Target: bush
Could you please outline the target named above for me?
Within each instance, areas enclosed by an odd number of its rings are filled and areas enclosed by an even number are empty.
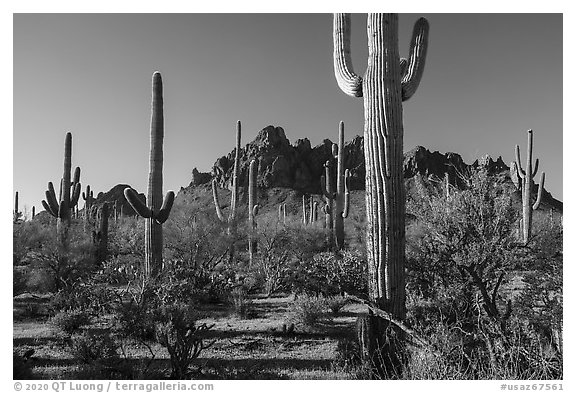
[[[232,304],[234,312],[238,317],[243,318],[248,318],[250,310],[251,302],[247,296],[247,292],[242,286],[238,286],[233,289],[230,294],[230,300]]]
[[[297,297],[297,298],[291,305],[289,311],[291,315],[291,320],[295,323],[310,327],[315,326],[321,319],[326,317],[326,300],[322,297],[310,296],[305,294]]]
[[[194,311],[190,307],[176,304],[177,305],[163,306],[159,310],[155,327],[155,332],[157,341],[168,350],[172,371],[171,377],[177,379],[184,379],[188,376],[189,368],[195,358],[197,358],[204,349],[208,348],[212,344],[206,344],[204,337],[205,332],[211,328],[205,324],[196,327],[195,315]]]
[[[118,346],[108,332],[97,333],[85,331],[79,334],[76,334],[71,337],[71,352],[74,358],[86,364],[90,364],[96,361],[108,361],[118,359],[118,353],[117,352]]]
[[[314,255],[312,258],[296,262],[290,275],[287,281],[294,292],[330,296],[346,293],[358,295],[365,295],[367,288],[366,263],[358,252],[345,251],[336,254],[331,252],[326,252]]]
[[[64,332],[70,334],[75,332],[79,330],[81,326],[88,324],[90,321],[89,317],[87,313],[81,310],[68,310],[66,311],[61,311],[52,317],[51,322],[52,324]]]
[[[334,315],[338,315],[342,308],[348,303],[348,298],[347,300],[344,296],[338,295],[335,296],[327,297],[325,301],[327,306],[331,311],[333,316]]]

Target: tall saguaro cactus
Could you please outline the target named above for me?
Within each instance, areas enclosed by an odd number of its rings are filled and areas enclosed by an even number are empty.
[[[164,199],[162,195],[163,181],[163,150],[164,128],[163,105],[163,86],[160,72],[154,72],[152,80],[152,106],[150,136],[150,150],[147,205],[138,197],[138,193],[133,189],[129,187],[124,190],[124,194],[127,200],[136,212],[145,219],[145,253],[144,272],[146,278],[152,278],[158,275],[162,268],[162,251],[163,247],[162,230],[162,224],[168,219],[174,200],[175,196],[173,191],[168,191]]]
[[[405,283],[404,272],[405,250],[405,192],[403,176],[403,138],[402,103],[414,94],[420,82],[424,67],[427,48],[429,25],[426,19],[420,18],[415,24],[410,46],[410,59],[400,59],[398,47],[398,14],[369,14],[367,20],[368,46],[368,67],[363,77],[356,75],[351,64],[350,43],[350,14],[335,14],[333,29],[335,77],[341,90],[352,97],[363,97],[365,118],[364,131],[364,142],[366,173],[367,234],[366,238],[370,297],[384,309],[400,320],[405,318]]]
[[[541,201],[542,191],[544,187],[545,173],[541,173],[536,200],[532,205],[532,189],[534,185],[533,178],[536,174],[538,169],[539,160],[537,158],[533,168],[532,163],[533,135],[533,131],[528,129],[528,141],[526,163],[525,169],[522,168],[520,156],[520,147],[516,144],[515,152],[516,160],[511,166],[512,171],[511,176],[517,188],[522,194],[522,218],[520,223],[521,229],[520,241],[525,245],[529,242],[531,236],[532,222],[532,214],[534,210],[538,209]]]
[[[77,204],[80,194],[81,187],[80,180],[80,168],[76,166],[72,187],[71,178],[72,134],[68,132],[65,138],[64,161],[64,169],[62,178],[60,182],[60,187],[59,198],[57,199],[52,182],[48,182],[48,189],[45,194],[46,200],[42,200],[42,205],[48,213],[57,218],[57,232],[59,245],[61,248],[63,258],[68,248],[68,230],[71,224],[71,214],[72,210]]]
[[[228,234],[234,238],[236,234],[236,228],[237,206],[239,188],[238,177],[239,177],[240,165],[239,161],[240,159],[241,131],[241,122],[237,120],[236,135],[236,143],[234,165],[232,180],[232,190],[230,206],[228,218],[226,219],[222,211],[217,190],[216,179],[213,179],[212,184],[213,197],[217,215],[221,222],[228,222]],[[231,249],[231,257],[233,254],[233,246]]]
[[[256,185],[257,181],[257,177],[256,160],[252,160],[249,166],[249,181],[248,204],[249,233],[249,259],[250,265],[252,265],[255,251],[257,250],[256,240],[254,239],[256,226],[256,216],[258,212],[259,206],[256,202],[257,200],[257,189]]]

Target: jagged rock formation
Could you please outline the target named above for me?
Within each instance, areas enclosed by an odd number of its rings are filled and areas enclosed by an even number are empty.
[[[281,127],[268,126],[261,130],[253,141],[241,148],[239,182],[242,195],[247,193],[249,165],[252,159],[257,160],[258,176],[257,187],[262,190],[268,190],[286,188],[294,190],[299,194],[321,194],[320,178],[324,173],[324,163],[331,157],[333,141],[327,139],[313,148],[307,138],[299,139],[292,145]],[[484,167],[489,174],[499,176],[512,185],[509,175],[509,168],[500,157],[494,159],[488,155],[476,160],[471,164],[466,164],[458,153],[449,153],[432,152],[420,145],[404,153],[404,174],[409,194],[411,180],[417,176],[426,179],[442,180],[447,172],[452,185],[463,186],[460,175]],[[193,168],[190,185],[179,192],[192,192],[193,189],[204,190],[214,177],[221,188],[230,189],[232,182],[232,174],[235,150],[215,161],[211,172],[203,173]],[[344,167],[350,170],[350,191],[364,190],[365,167],[363,137],[357,135],[345,144],[345,162]],[[122,192],[127,185],[117,185],[105,194],[99,193],[95,203],[119,201],[123,206],[124,214],[135,215]],[[544,188],[542,197],[544,205],[562,211],[562,203],[553,198]],[[258,197],[265,198],[266,192]]]

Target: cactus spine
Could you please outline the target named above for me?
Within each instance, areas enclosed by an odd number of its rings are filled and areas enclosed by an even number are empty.
[[[398,16],[394,14],[369,14],[367,20],[368,43],[369,51],[368,66],[364,77],[357,76],[352,69],[350,50],[350,14],[335,14],[333,31],[334,49],[334,67],[336,79],[342,91],[352,97],[364,97],[364,142],[366,173],[367,234],[366,239],[370,298],[401,321],[405,316],[405,281],[404,276],[405,244],[405,193],[403,177],[403,138],[402,103],[413,95],[419,85],[425,62],[429,25],[425,18],[420,18],[415,24],[410,46],[410,60],[400,59],[398,48]]]
[[[168,191],[164,200],[162,196],[163,178],[163,146],[164,130],[163,107],[163,86],[160,72],[154,72],[152,82],[152,106],[150,134],[150,153],[149,168],[147,205],[138,197],[138,193],[133,189],[129,187],[124,190],[124,194],[127,200],[136,212],[145,219],[145,253],[144,270],[145,278],[156,277],[162,269],[162,224],[168,219],[175,197],[173,191]]]
[[[544,187],[545,173],[541,173],[539,185],[536,200],[532,205],[532,189],[534,185],[533,178],[536,174],[538,169],[539,160],[537,158],[533,168],[532,163],[533,135],[533,131],[528,129],[528,141],[526,163],[525,171],[522,167],[520,156],[520,146],[516,145],[515,153],[516,159],[515,163],[510,168],[516,173],[510,173],[516,187],[522,194],[522,217],[520,222],[521,232],[520,240],[525,246],[529,241],[531,236],[532,222],[532,214],[534,210],[538,209],[541,201],[542,191]]]
[[[57,200],[52,182],[48,182],[48,189],[45,194],[46,200],[42,200],[42,205],[48,213],[57,218],[57,227],[58,241],[62,258],[66,257],[65,255],[68,249],[68,231],[71,224],[71,211],[77,204],[80,194],[81,185],[80,182],[80,168],[76,167],[72,186],[71,179],[72,134],[68,132],[65,138],[64,161],[64,169],[60,184],[59,198]]]
[[[256,161],[252,160],[249,167],[249,184],[248,207],[249,229],[249,257],[250,265],[252,265],[253,261],[254,254],[257,247],[256,240],[254,239],[256,226],[256,216],[258,212],[259,205],[256,204],[257,196],[257,190],[256,186],[257,178]]]

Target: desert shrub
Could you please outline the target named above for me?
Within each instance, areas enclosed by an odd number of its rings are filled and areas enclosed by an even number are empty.
[[[241,318],[248,318],[250,310],[251,302],[247,295],[247,291],[242,286],[238,286],[231,290],[230,295],[230,303],[232,304],[233,310],[236,315]]]
[[[539,308],[548,312],[546,324],[550,326],[553,314],[561,310],[561,286],[558,282],[559,263],[551,263],[554,254],[561,260],[561,253],[539,252],[536,236],[529,248],[518,248],[515,231],[518,214],[506,185],[500,178],[488,176],[485,172],[480,171],[462,179],[465,189],[461,191],[428,189],[409,200],[408,211],[416,217],[407,231],[407,322],[418,329],[441,353],[441,359],[420,351],[413,352],[405,374],[410,378],[475,378],[519,379],[532,378],[555,378],[561,375],[561,354],[544,354],[552,341],[538,329],[533,312],[538,309],[535,299],[547,291],[530,284],[530,276],[549,288],[557,288],[548,293],[549,307]],[[527,296],[524,311],[517,292],[510,288],[511,279],[523,276],[527,290],[536,291]],[[543,260],[549,267],[538,266]]]
[[[28,287],[27,284],[26,270],[19,266],[13,266],[13,296],[17,296],[23,293],[27,292]]]
[[[325,299],[326,304],[328,308],[331,311],[332,315],[338,315],[343,307],[347,304],[348,304],[348,299],[345,297],[341,295],[337,295],[333,296],[330,296]]]
[[[89,316],[85,311],[79,310],[68,310],[64,311],[60,311],[51,318],[50,322],[55,326],[64,332],[70,334],[75,332],[79,330],[81,326],[86,325],[90,322]]]
[[[367,287],[366,264],[358,252],[348,251],[343,251],[339,253],[326,252],[314,255],[312,258],[295,262],[292,266],[292,270],[287,281],[293,291],[297,293],[301,292],[311,294],[322,294],[325,296],[331,296],[344,293],[363,295],[366,293]]]
[[[326,317],[326,313],[327,305],[324,297],[318,296],[311,296],[304,294],[297,297],[291,304],[289,308],[290,318],[294,323],[310,327],[315,326],[321,319]]]
[[[156,318],[155,331],[156,340],[167,349],[170,356],[170,361],[172,372],[171,377],[177,379],[185,379],[189,373],[189,368],[194,360],[199,356],[202,351],[210,346],[205,339],[205,332],[211,328],[205,324],[197,325],[195,311],[189,306],[185,306],[180,304],[164,305],[159,310]]]
[[[70,352],[74,358],[86,364],[90,364],[96,361],[103,361],[118,360],[118,345],[108,332],[100,332],[96,333],[91,331],[85,331],[79,334],[75,334],[71,336],[70,347]]]
[[[54,229],[46,235],[41,246],[36,250],[28,252],[23,262],[29,265],[29,277],[28,284],[31,290],[43,292],[49,291],[54,292],[71,287],[83,279],[92,275],[96,270],[94,254],[94,245],[91,240],[83,231],[79,222],[73,221],[72,226],[69,230],[69,246],[66,252],[61,250],[56,239],[56,233]]]
[[[155,322],[154,317],[154,306],[151,305],[148,300],[137,300],[131,297],[129,300],[116,303],[113,312],[113,331],[122,337],[129,337],[140,341],[147,342],[154,340]]]

